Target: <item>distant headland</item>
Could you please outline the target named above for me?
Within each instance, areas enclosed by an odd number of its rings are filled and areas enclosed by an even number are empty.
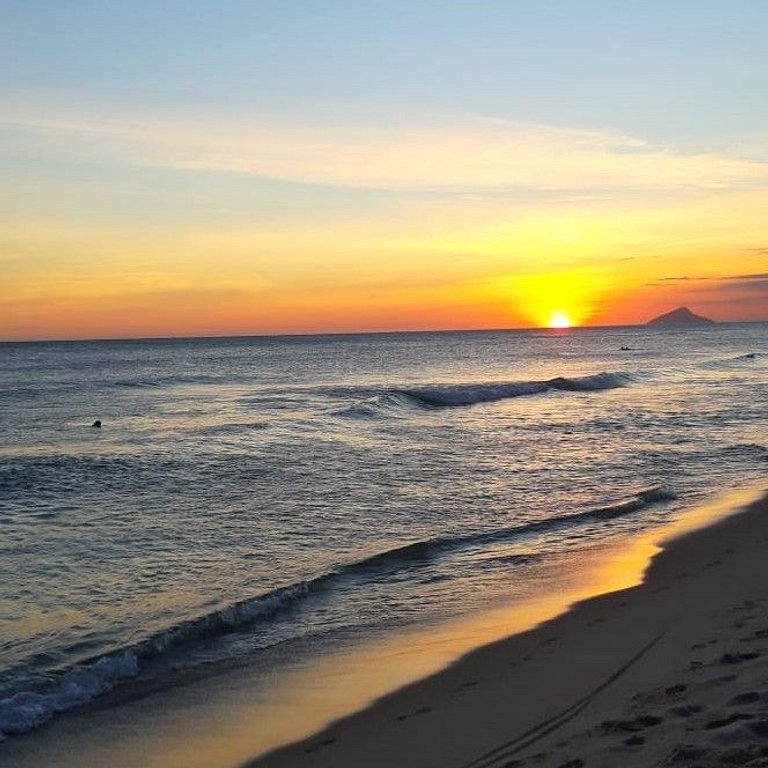
[[[714,325],[715,321],[709,318],[693,313],[688,307],[680,307],[676,309],[656,317],[649,321],[646,325],[655,327],[678,328]]]

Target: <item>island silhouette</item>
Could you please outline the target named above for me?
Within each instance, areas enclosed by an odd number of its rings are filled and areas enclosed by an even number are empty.
[[[709,318],[694,313],[687,307],[683,306],[654,318],[647,323],[648,326],[667,328],[679,328],[714,325],[715,321]]]

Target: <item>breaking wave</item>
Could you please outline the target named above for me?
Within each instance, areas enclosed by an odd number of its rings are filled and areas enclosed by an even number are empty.
[[[588,376],[571,378],[559,377],[541,381],[459,385],[402,390],[404,394],[425,405],[433,407],[450,407],[465,406],[523,396],[540,394],[548,391],[589,392],[603,391],[628,386],[633,382],[630,374],[605,372]]]
[[[542,380],[428,386],[387,391],[367,398],[349,407],[335,411],[335,415],[362,418],[371,418],[384,415],[398,415],[408,410],[459,407],[493,402],[501,400],[542,394],[552,391],[583,393],[606,391],[631,385],[635,380],[631,374],[622,372],[604,372],[581,377],[558,377]]]
[[[0,701],[0,738],[32,730],[57,714],[86,704],[117,687],[121,683],[138,677],[147,663],[173,651],[180,652],[188,645],[252,628],[260,622],[297,607],[310,595],[325,592],[331,593],[334,585],[341,581],[362,583],[374,581],[381,576],[405,569],[414,570],[444,554],[515,539],[543,531],[614,519],[640,510],[651,505],[674,500],[677,496],[666,487],[654,486],[615,504],[520,525],[454,536],[439,537],[408,543],[338,567],[311,579],[276,589],[253,598],[243,600],[153,634],[134,644],[72,666],[56,676],[40,689],[20,691]],[[510,561],[528,562],[530,555],[512,555]]]

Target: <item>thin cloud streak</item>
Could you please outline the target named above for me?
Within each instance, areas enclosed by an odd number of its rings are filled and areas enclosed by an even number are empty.
[[[768,279],[757,279],[737,280],[733,278],[727,278],[726,282],[720,284],[706,289],[709,290],[726,292],[735,291],[750,293],[762,293],[768,290]]]
[[[557,127],[483,117],[449,116],[440,121],[417,118],[387,126],[370,123],[293,122],[261,116],[247,116],[237,120],[175,114],[129,114],[113,117],[82,109],[52,110],[9,106],[0,122],[24,143],[38,144],[41,151],[96,155],[135,164],[189,171],[235,173],[316,185],[395,190],[610,190],[751,189],[768,185],[768,165],[715,154],[687,154],[659,149],[637,138],[608,132]],[[50,148],[50,137],[56,136],[55,148]]]
[[[756,273],[752,274],[735,275],[729,276],[721,279],[732,281],[742,281],[746,282],[751,281],[762,281],[768,278],[768,273]]]

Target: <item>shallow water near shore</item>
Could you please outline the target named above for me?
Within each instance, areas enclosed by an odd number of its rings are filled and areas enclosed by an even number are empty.
[[[566,555],[542,575],[544,583],[531,597],[491,611],[398,632],[389,632],[330,650],[322,658],[275,658],[271,669],[248,665],[144,696],[106,703],[64,716],[29,739],[10,740],[4,747],[4,765],[26,768],[43,764],[55,768],[95,768],[106,764],[116,768],[218,768],[250,765],[256,757],[282,745],[302,739],[398,688],[438,671],[474,650],[545,623],[580,601],[640,584],[652,557],[681,537],[738,512],[765,495],[765,481],[721,493],[681,515],[671,524],[582,551],[578,556]]]
[[[356,703],[428,672],[493,635],[479,631],[457,646],[454,630],[471,616],[492,616],[510,606],[547,605],[548,595],[583,595],[596,588],[588,579],[569,582],[585,558],[668,524],[716,489],[739,486],[764,472],[768,450],[762,442],[768,422],[768,361],[763,324],[673,333],[621,328],[562,333],[512,332],[308,338],[2,345],[5,442],[0,460],[2,539],[3,680],[0,727],[12,740],[70,709],[93,703],[165,696],[179,700],[194,690],[244,684],[242,716],[262,721],[266,740],[297,738],[277,726],[314,685],[331,718],[355,705],[327,685],[360,655],[359,675],[390,668],[357,691]],[[423,636],[429,652],[396,665],[373,662],[364,649],[391,659],[400,638]],[[506,616],[497,637],[515,630]],[[100,431],[87,426],[97,417],[105,423]]]

